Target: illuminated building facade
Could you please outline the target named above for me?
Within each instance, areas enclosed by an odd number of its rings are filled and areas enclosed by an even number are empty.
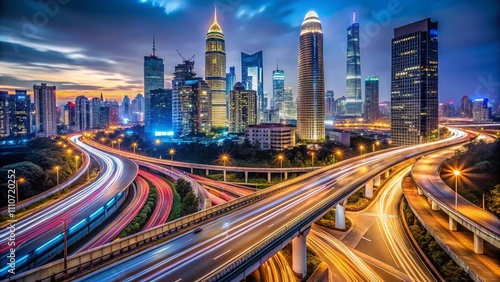
[[[156,51],[154,37],[153,39],[153,44],[152,55],[144,57],[144,84],[145,106],[144,112],[145,132],[147,134],[151,134],[152,132],[151,104],[150,98],[151,98],[150,90],[160,89],[164,89],[164,68],[163,59],[156,56]]]
[[[229,132],[234,133],[243,133],[245,129],[248,125],[252,125],[257,124],[257,94],[255,90],[245,90],[245,89],[242,83],[238,82],[234,86],[233,90],[230,93],[229,106],[230,110],[229,115]]]
[[[36,131],[37,137],[57,137],[57,130],[56,107],[56,86],[47,86],[46,83],[41,83],[41,85],[34,85],[33,88],[34,93],[35,113],[35,119]]]
[[[359,33],[359,23],[356,23],[355,12],[353,12],[352,24],[347,28],[347,62],[346,85],[346,111],[344,116],[354,116],[358,117],[362,116],[362,108],[361,85],[361,71],[360,56]]]
[[[365,119],[370,122],[374,122],[378,120],[379,116],[379,80],[377,76],[373,76],[365,78]]]
[[[267,99],[264,99],[263,76],[263,55],[262,51],[251,54],[241,53],[242,79],[242,83],[246,90],[253,90],[257,91],[258,99],[258,110],[261,114],[267,107]]]

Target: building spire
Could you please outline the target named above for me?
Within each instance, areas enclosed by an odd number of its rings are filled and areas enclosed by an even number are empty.
[[[153,50],[152,56],[156,56],[155,51],[156,53],[155,40],[155,34],[153,30],[153,45],[152,52]]]
[[[214,9],[214,23],[217,23],[217,11],[215,6]]]
[[[352,22],[352,23],[356,23],[355,9],[354,11],[353,9]]]
[[[278,57],[277,59],[277,66],[276,70],[279,70],[278,61]]]

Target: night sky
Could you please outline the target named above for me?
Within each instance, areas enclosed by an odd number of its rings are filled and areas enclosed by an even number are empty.
[[[315,10],[321,19],[324,34],[325,88],[334,90],[336,98],[345,95],[346,49],[346,29],[351,22],[353,9],[360,24],[361,40],[361,67],[362,79],[370,75],[379,75],[381,101],[390,100],[391,40],[394,28],[428,17],[439,22],[439,101],[457,100],[465,94],[473,98],[488,97],[498,102],[500,90],[500,2],[496,0],[482,1],[390,0],[331,1],[319,0],[292,1],[232,0],[202,1],[186,0],[45,0],[41,1],[7,0],[0,3],[0,90],[28,89],[31,94],[33,84],[44,82],[57,86],[58,103],[64,103],[79,95],[96,98],[102,91],[105,98],[121,100],[125,94],[132,98],[143,91],[143,57],[151,53],[153,31],[156,35],[157,54],[165,63],[165,86],[170,87],[174,66],[182,61],[176,49],[187,59],[194,55],[196,71],[199,76],[204,77],[204,53],[206,32],[213,18],[213,10],[217,5],[219,19],[226,41],[227,67],[236,66],[237,80],[241,79],[240,52],[253,53],[262,50],[264,55],[264,91],[273,92],[271,75],[279,59],[279,68],[285,71],[285,85],[293,88],[296,95],[297,63],[300,26],[307,11]],[[38,2],[57,3],[45,10]]]

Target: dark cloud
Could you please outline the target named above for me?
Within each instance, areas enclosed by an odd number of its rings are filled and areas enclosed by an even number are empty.
[[[142,88],[143,66],[143,57],[151,53],[153,31],[156,35],[157,54],[163,58],[165,63],[166,85],[169,85],[175,65],[183,61],[177,53],[176,48],[187,58],[195,54],[196,70],[199,76],[204,76],[204,59],[205,35],[212,19],[214,5],[219,7],[220,22],[226,38],[227,66],[236,66],[238,80],[241,80],[240,52],[252,53],[262,50],[264,54],[264,90],[272,92],[271,75],[278,59],[280,68],[285,70],[287,85],[296,89],[298,41],[301,21],[308,10],[313,9],[317,11],[322,22],[325,41],[325,72],[327,89],[333,89],[338,97],[345,94],[345,58],[346,28],[350,24],[352,10],[356,10],[361,30],[366,34],[361,52],[362,76],[379,75],[381,85],[381,100],[388,100],[390,91],[390,44],[394,28],[423,18],[427,16],[439,21],[439,54],[440,100],[456,99],[466,94],[472,95],[491,75],[494,87],[480,87],[484,94],[498,99],[500,79],[500,39],[500,2],[493,0],[476,2],[472,1],[394,0],[387,1],[367,0],[354,2],[346,1],[224,0],[210,1],[179,0],[165,1],[169,6],[153,6],[149,2],[142,4],[135,0],[106,0],[70,1],[66,4],[55,7],[42,7],[40,3],[51,1],[2,1],[0,5],[0,58],[2,62],[33,67],[33,71],[51,71],[67,65],[77,68],[90,69],[109,74],[120,74],[116,77],[106,77],[106,81],[118,81],[121,77],[131,86],[119,86],[114,88],[132,96],[138,88]],[[1,83],[7,85],[17,85],[31,89],[34,80],[26,80],[20,75],[11,72],[12,78],[2,77]],[[101,91],[103,86],[71,85],[62,86],[55,76],[52,82],[66,89]],[[385,20],[381,17],[392,3],[397,3],[400,12],[390,14],[390,19]],[[33,44],[48,45],[50,50],[34,49]],[[371,28],[378,28],[375,33]]]

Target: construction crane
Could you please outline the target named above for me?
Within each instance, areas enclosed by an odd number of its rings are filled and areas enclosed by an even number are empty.
[[[187,62],[192,61],[193,58],[194,60],[195,55],[194,55],[190,58],[187,60],[185,58],[176,48],[176,50],[179,55],[183,60],[184,61],[189,61]]]

